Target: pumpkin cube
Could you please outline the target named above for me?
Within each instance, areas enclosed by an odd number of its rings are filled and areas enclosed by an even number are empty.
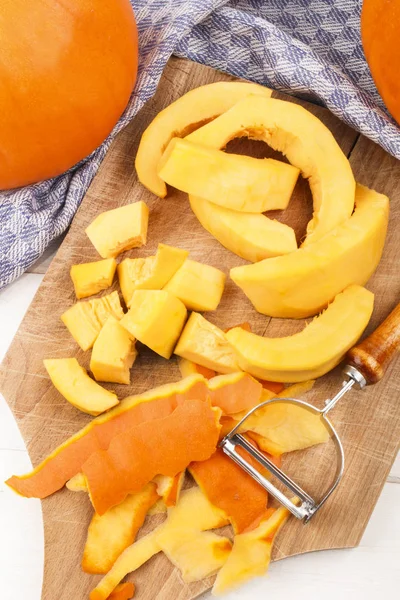
[[[44,365],[54,386],[64,397],[69,402],[81,411],[91,415],[96,416],[113,407],[119,402],[116,394],[109,391],[103,388],[93,380],[89,376],[84,368],[79,365],[78,361],[74,358],[66,358],[64,359],[48,359],[44,360]]]
[[[122,252],[146,244],[149,212],[147,205],[144,202],[140,201],[134,203],[101,213],[95,219],[85,230],[90,240],[96,249],[103,258],[115,257]]]
[[[233,349],[222,330],[207,320],[199,313],[193,312],[190,317],[183,331],[175,350],[175,354],[181,357],[219,373],[232,373],[241,370],[237,363],[235,354]]]
[[[186,260],[169,281],[164,288],[182,301],[189,310],[200,311],[211,311],[216,309],[221,299],[224,287],[226,276],[223,272],[214,267],[191,260]]]
[[[132,296],[130,310],[121,321],[121,325],[138,340],[168,360],[171,355],[185,323],[187,312],[183,303],[173,295],[164,290],[135,290]]]
[[[110,294],[102,297],[83,302],[79,302],[75,304],[62,314],[61,319],[83,351],[85,351],[92,347],[103,326],[111,314],[117,319],[121,319],[124,315],[121,305],[118,293],[119,292],[115,291]]]
[[[130,369],[134,362],[137,355],[135,348],[135,341],[125,328],[120,323],[115,317],[110,316],[101,330],[94,344],[90,364],[90,368],[96,380],[100,381],[126,384],[130,384]]]
[[[162,244],[158,244],[157,255],[145,258],[125,259],[118,266],[118,274],[121,290],[126,304],[129,308],[133,292],[137,289],[162,289],[165,285],[185,261],[188,255],[188,251]]]
[[[93,295],[111,286],[112,284],[117,264],[114,258],[110,258],[99,261],[73,265],[70,270],[70,275],[73,282],[77,298],[80,299]]]

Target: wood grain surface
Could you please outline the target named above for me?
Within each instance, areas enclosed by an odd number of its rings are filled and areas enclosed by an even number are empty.
[[[139,200],[145,200],[150,207],[149,242],[145,248],[128,252],[131,257],[154,255],[158,241],[188,249],[192,258],[216,266],[227,273],[231,267],[245,262],[226,250],[200,226],[190,209],[185,195],[171,190],[166,200],[156,198],[138,183],[134,168],[134,158],[142,132],[158,111],[190,89],[206,83],[234,78],[185,60],[172,59],[167,66],[156,95],[114,142],[87,194],[26,315],[0,368],[0,388],[12,409],[30,453],[33,464],[37,464],[58,445],[88,422],[89,418],[70,406],[51,385],[42,363],[44,358],[75,356],[88,368],[91,353],[80,351],[59,318],[75,300],[69,270],[71,264],[99,259],[84,232],[85,227],[102,211]],[[358,544],[395,457],[400,434],[400,363],[393,362],[381,382],[364,392],[353,392],[340,402],[332,418],[343,440],[346,457],[346,473],[338,491],[307,527],[293,519],[282,529],[275,547],[274,560],[318,549],[351,547]],[[375,293],[375,307],[368,333],[397,305],[400,294],[398,271],[400,242],[397,229],[400,223],[400,164],[374,144],[356,133],[323,108],[300,102],[319,117],[331,130],[350,161],[358,181],[388,195],[391,199],[391,219],[383,259],[367,287]],[[42,600],[84,600],[99,578],[81,573],[80,562],[92,508],[85,494],[74,494],[65,489],[42,501],[45,535],[45,566]],[[210,579],[188,586],[183,584],[178,573],[163,555],[158,555],[133,575],[139,600],[190,600],[211,587]],[[221,306],[208,318],[223,328],[248,320],[256,333],[280,336],[299,331],[305,324],[298,321],[271,319],[256,313],[239,289],[228,279]],[[143,348],[133,368],[131,386],[105,386],[116,390],[120,398],[180,378],[175,360],[167,361]],[[332,450],[328,444],[290,457],[285,466],[290,470],[296,469],[296,480],[315,494],[325,489],[333,462]],[[275,216],[294,226],[299,239],[303,236],[312,208],[308,184],[302,180],[298,184],[288,210]],[[318,381],[307,399],[320,405],[342,384],[339,368]],[[230,143],[229,149],[258,156],[277,156],[264,144],[241,140]],[[161,516],[153,516],[145,523],[144,533],[155,526]]]

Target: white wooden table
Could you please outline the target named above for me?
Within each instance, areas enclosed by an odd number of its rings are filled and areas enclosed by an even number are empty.
[[[262,598],[304,600],[372,600],[398,597],[400,586],[400,460],[396,461],[359,547],[353,550],[329,551],[309,554],[284,560],[272,565],[268,577],[256,580],[238,591],[226,596],[226,600],[257,600]],[[7,489],[3,482],[10,474],[27,472],[32,466],[17,427],[4,399],[0,397],[0,600],[40,600],[43,562],[43,537],[40,501],[20,498]],[[25,275],[0,293],[0,360],[2,359],[42,279],[42,274],[31,273]]]

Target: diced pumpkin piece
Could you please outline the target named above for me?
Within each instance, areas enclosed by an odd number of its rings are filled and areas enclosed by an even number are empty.
[[[230,458],[225,455],[221,449],[217,449],[215,453],[207,460],[202,462],[193,462],[189,468],[190,472],[211,503],[225,512],[233,526],[236,533],[252,526],[265,512],[267,506],[268,494],[257,482]],[[251,457],[246,454],[246,459],[251,461]]]
[[[136,358],[137,354],[135,347],[135,340],[114,316],[110,316],[101,330],[94,344],[91,357],[90,368],[94,376],[97,381],[110,382],[125,384],[130,384],[130,370]]]
[[[189,310],[200,311],[210,311],[214,310],[218,307],[223,293],[226,277],[224,273],[218,269],[211,266],[187,259],[166,285],[164,289],[171,293],[182,301]]]
[[[219,206],[197,196],[190,195],[189,199],[191,208],[202,226],[226,248],[242,258],[252,262],[256,262],[285,254],[292,253],[297,250],[297,243],[294,230],[287,225],[276,220],[271,219],[262,214],[240,212]]]
[[[177,506],[168,509],[168,517],[166,521],[152,532],[135,543],[124,551],[107,574],[90,594],[90,600],[106,600],[108,596],[120,581],[129,573],[134,571],[162,549],[160,544],[168,544],[169,540],[177,539],[181,535],[222,527],[228,523],[225,514],[219,509],[211,504],[198,487],[183,491]]]
[[[180,300],[165,290],[137,290],[132,294],[130,311],[121,319],[121,325],[133,336],[138,340],[166,359],[170,358],[183,328],[187,315],[186,307]]]
[[[228,557],[226,562],[218,573],[212,592],[215,596],[220,595],[246,582],[254,577],[264,575],[268,568],[270,562],[273,543],[276,536],[279,530],[288,518],[290,514],[288,510],[282,507],[274,511],[270,517],[260,523],[256,529],[235,536],[232,550]]]
[[[267,88],[253,83],[233,82],[217,82],[193,89],[168,106],[164,110],[160,111],[144,132],[136,156],[135,165],[139,180],[147,188],[156,195],[162,198],[167,195],[167,187],[157,173],[157,167],[162,155],[170,140],[174,137],[183,137],[201,125],[213,119],[233,106],[236,102],[250,94],[260,94],[269,98],[272,92]]]
[[[216,372],[214,370],[204,367],[184,358],[178,357],[178,366],[182,376],[184,378],[192,374],[199,373],[207,379],[209,379],[216,376]]]
[[[162,543],[159,536],[158,540],[161,548],[173,565],[180,570],[184,583],[190,583],[199,581],[216,573],[225,563],[232,549],[232,543],[227,537],[223,537],[211,532],[188,532],[188,533],[181,531],[178,536],[176,535],[162,536]]]
[[[166,507],[174,506],[177,504],[180,494],[185,477],[185,471],[183,471],[174,476],[158,475],[152,480],[156,483],[158,495],[162,497],[163,502]]]
[[[111,286],[112,284],[117,264],[114,258],[110,258],[99,261],[73,265],[70,270],[70,275],[74,285],[76,297],[80,299],[93,295]]]
[[[87,479],[91,502],[99,515],[103,514],[110,508],[122,502],[127,495],[138,491],[158,474],[172,476],[184,470],[194,460],[206,460],[214,451],[218,442],[220,426],[219,421],[221,414],[220,410],[201,400],[193,399],[178,405],[170,415],[153,421],[143,422],[139,425],[114,437],[107,450],[102,450],[91,454],[81,469]]]
[[[355,183],[350,164],[331,132],[319,119],[300,105],[280,100],[252,95],[242,100],[218,118],[189,135],[186,139],[205,146],[218,149],[222,148],[233,138],[245,135],[255,139],[263,140],[274,149],[283,152],[291,164],[299,168],[304,178],[308,179],[313,196],[314,214],[307,227],[306,245],[316,241],[349,218],[354,208]]]
[[[173,138],[168,145],[158,165],[158,173],[162,180],[183,192],[203,198],[213,203],[232,210],[253,213],[262,213],[269,210],[283,209],[287,207],[299,174],[299,169],[283,162],[271,159],[258,159],[242,155],[230,154],[182,139]]]
[[[118,274],[121,291],[128,309],[130,307],[131,299],[133,292],[138,289],[162,289],[185,261],[189,253],[188,251],[159,243],[156,255],[145,258],[128,258],[122,261],[118,266]]]
[[[357,341],[368,324],[373,310],[374,298],[373,293],[360,286],[351,286],[337,296],[324,312],[317,317],[298,334],[282,338],[268,338],[249,333],[238,327],[225,334],[234,349],[240,368],[256,377],[283,382],[299,382],[320,377],[332,369],[341,361],[345,354]]]
[[[94,452],[103,449],[107,449],[112,439],[119,434],[129,430],[139,424],[144,422],[162,418],[172,413],[179,404],[193,398],[205,401],[209,399],[209,392],[203,377],[199,375],[193,375],[177,382],[157,387],[139,395],[127,397],[115,408],[91,421],[88,425],[76,433],[57,448],[28,474],[20,476],[13,476],[6,482],[12,489],[22,496],[44,498],[62,488],[68,480],[81,471],[84,463]]]
[[[88,490],[86,478],[82,473],[78,473],[72,477],[66,484],[67,489],[74,492],[88,492]]]
[[[159,499],[155,483],[148,483],[143,489],[135,494],[128,495],[122,503],[110,509],[102,516],[94,514],[88,529],[88,534],[82,560],[82,569],[87,573],[107,573],[124,550],[134,542],[138,531],[143,524],[149,509]]]
[[[182,333],[175,349],[175,354],[181,357],[223,374],[228,373],[232,373],[240,370],[235,353],[226,336],[222,330],[207,320],[199,313],[193,312],[190,316]]]
[[[122,318],[124,314],[121,305],[118,293],[119,292],[115,291],[110,294],[102,297],[83,302],[79,302],[75,304],[62,314],[61,319],[71,334],[82,350],[86,351],[92,347],[103,326],[110,315],[114,316],[118,320]]]
[[[44,359],[44,365],[48,373],[53,384],[63,397],[75,407],[84,412],[91,415],[96,416],[117,405],[119,401],[116,394],[105,389],[91,379],[84,368],[79,365],[78,361],[74,358],[66,358],[64,359]]]
[[[312,316],[324,309],[336,296],[351,284],[365,285],[375,270],[381,258],[386,235],[389,213],[389,202],[388,197],[357,184],[355,199],[356,207],[351,217],[315,243],[306,246],[289,255],[272,258],[253,265],[246,265],[233,268],[230,272],[231,278],[243,291],[258,311],[269,316],[281,318],[302,318]]]
[[[129,600],[134,597],[135,592],[135,588],[134,584],[130,582],[126,582],[118,585],[108,598],[107,600]]]
[[[147,206],[143,201],[139,201],[134,203],[119,207],[99,214],[91,224],[85,230],[90,240],[100,255],[104,258],[108,258],[115,257],[124,251],[141,246],[146,245],[149,211]]]
[[[230,374],[217,376],[209,380],[208,385],[211,397],[211,403],[221,409],[224,415],[228,415],[237,413],[243,410],[249,410],[261,402],[262,385],[247,373],[239,372]]]

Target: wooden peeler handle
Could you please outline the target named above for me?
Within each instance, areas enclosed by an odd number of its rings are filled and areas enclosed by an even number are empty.
[[[400,347],[400,303],[373,333],[359,344],[348,351],[346,358],[348,364],[355,367],[364,377],[368,384],[373,384],[379,381],[383,376],[393,357]]]

